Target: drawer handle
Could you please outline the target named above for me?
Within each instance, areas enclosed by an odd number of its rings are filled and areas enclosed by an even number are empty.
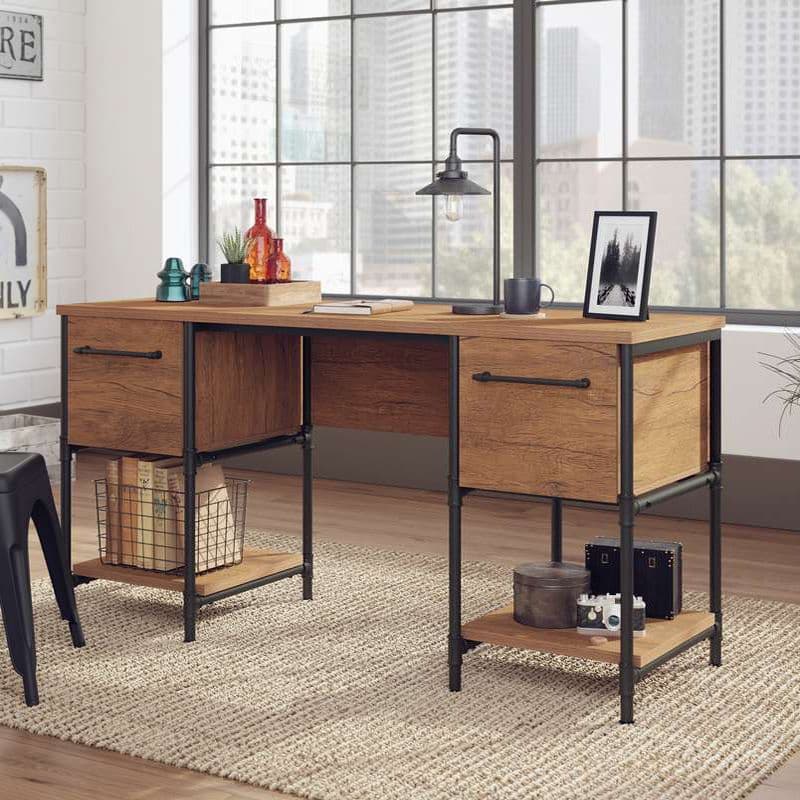
[[[568,379],[538,378],[532,378],[517,376],[494,375],[488,371],[472,374],[472,379],[479,382],[494,382],[536,385],[568,387],[572,388],[585,389],[589,388],[591,384],[590,379],[586,377],[572,380]]]
[[[162,351],[159,350],[146,352],[94,348],[90,346],[81,346],[74,348],[73,353],[80,355],[85,355],[108,356],[138,358],[157,360],[162,358]]]

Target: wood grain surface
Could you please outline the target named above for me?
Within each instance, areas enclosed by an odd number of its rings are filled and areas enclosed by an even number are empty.
[[[618,491],[617,454],[618,386],[617,347],[609,344],[565,344],[480,338],[461,340],[460,401],[461,484],[467,487],[615,502]],[[475,381],[472,376],[485,370],[497,375],[575,380],[586,377],[592,382],[588,389],[508,383],[486,383]]]
[[[301,354],[299,337],[256,330],[251,332],[201,331],[196,332],[196,443],[200,451],[226,448],[261,440],[273,435],[288,434],[298,430],[300,424],[301,380]]]
[[[70,318],[68,328],[68,381],[69,440],[71,444],[167,455],[181,455],[183,446],[182,418],[183,402],[182,374],[183,364],[182,325],[177,322],[127,320],[123,323],[113,318]],[[159,360],[114,356],[82,355],[74,353],[74,348],[86,345],[94,348],[142,352],[161,350],[163,356]]]
[[[321,336],[314,338],[312,346],[312,388],[314,423],[323,426],[439,436],[448,436],[448,353],[445,341],[417,339],[412,342],[388,340],[384,338]]]
[[[243,560],[240,564],[213,570],[196,576],[196,591],[198,595],[209,595],[301,565],[303,557],[299,554],[274,552],[249,548],[245,548]],[[179,592],[183,592],[184,582],[182,575],[156,572],[129,567],[104,564],[98,558],[76,563],[73,570],[78,575]]]
[[[709,454],[709,349],[706,343],[690,347],[636,358],[634,365],[634,453],[635,471],[634,490],[639,494],[702,471],[707,466]]]
[[[602,643],[592,643],[592,636],[582,634],[573,629],[542,629],[523,625],[515,621],[513,615],[513,603],[465,624],[461,629],[465,638],[492,644],[533,650],[615,664],[619,663],[620,644],[619,637],[604,636],[602,631],[598,631],[599,636],[607,640]],[[673,620],[647,619],[645,636],[634,638],[634,667],[642,667],[686,641],[714,625],[714,615],[708,612],[684,611]]]
[[[200,305],[226,306],[291,306],[303,304],[313,304],[321,301],[321,285],[319,281],[295,281],[285,284],[237,284],[214,282],[200,283]]]
[[[186,321],[304,328],[318,330],[424,334],[446,336],[482,336],[496,338],[529,339],[568,342],[584,342],[633,344],[722,328],[726,322],[723,316],[653,312],[649,321],[642,322],[584,319],[579,309],[547,309],[545,319],[516,319],[493,316],[474,316],[452,315],[450,305],[431,303],[418,303],[410,310],[377,316],[361,315],[322,315],[304,314],[308,306],[276,308],[228,307],[210,307],[197,302],[175,303],[161,303],[151,300],[127,300],[58,306],[57,313],[73,316],[113,317],[129,319]]]

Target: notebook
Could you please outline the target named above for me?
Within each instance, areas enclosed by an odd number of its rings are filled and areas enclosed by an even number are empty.
[[[319,303],[313,306],[308,313],[325,314],[342,314],[377,315],[407,310],[413,307],[414,303],[409,300],[384,299],[375,301],[365,300],[352,300],[337,302],[329,302]]]

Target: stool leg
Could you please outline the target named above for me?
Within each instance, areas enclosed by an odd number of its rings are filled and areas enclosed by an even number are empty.
[[[23,680],[26,705],[33,706],[39,703],[36,677],[36,656],[27,543],[27,517],[21,518],[13,496],[9,494],[0,494],[0,600],[8,647],[13,667]]]
[[[37,531],[58,605],[63,619],[69,622],[70,632],[74,647],[82,647],[85,643],[76,605],[73,587],[67,567],[61,528],[56,512],[54,502],[48,486],[47,496],[36,501],[32,510],[32,518]]]

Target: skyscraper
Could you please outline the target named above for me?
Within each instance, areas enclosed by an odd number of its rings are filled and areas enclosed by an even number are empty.
[[[684,74],[685,30],[686,17],[685,0],[639,0],[639,65],[638,86],[639,108],[639,136],[643,138],[682,142],[684,138],[686,100],[684,90],[686,83]]]
[[[540,107],[545,109],[545,124],[539,131],[541,145],[545,147],[579,140],[596,139],[600,129],[601,66],[600,45],[577,27],[557,27],[547,29],[544,41],[545,52],[543,61],[540,65],[539,89],[542,94]]]

